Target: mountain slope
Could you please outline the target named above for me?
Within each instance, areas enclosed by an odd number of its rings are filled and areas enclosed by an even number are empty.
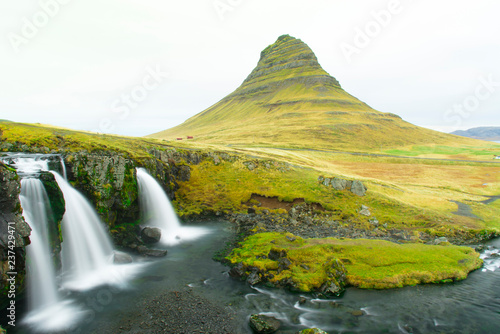
[[[257,66],[238,89],[214,105],[174,128],[150,135],[155,138],[170,139],[177,137],[195,136],[195,140],[207,143],[240,145],[349,150],[361,151],[416,144],[437,143],[441,144],[455,142],[474,144],[472,141],[418,127],[404,121],[397,115],[377,111],[343,90],[338,81],[327,73],[320,65],[312,50],[300,40],[284,34],[278,40],[263,51]]]
[[[460,130],[453,132],[452,133],[452,134],[476,139],[487,140],[500,141],[500,127],[478,127],[476,128],[472,128],[464,131]]]

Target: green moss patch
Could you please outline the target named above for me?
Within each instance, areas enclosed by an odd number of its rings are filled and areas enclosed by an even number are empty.
[[[328,279],[330,264],[337,259],[341,261],[347,270],[347,281],[349,285],[364,288],[382,289],[400,287],[425,283],[439,283],[465,279],[469,273],[482,265],[479,254],[469,247],[453,246],[438,246],[418,244],[398,244],[382,240],[350,239],[339,240],[334,238],[316,239],[303,239],[290,234],[268,233],[260,233],[249,237],[226,258],[233,264],[241,263],[247,267],[255,267],[264,272],[274,272],[277,268],[277,262],[272,260],[267,257],[271,250],[284,250],[291,263],[289,270],[284,270],[270,278],[270,282],[277,282],[284,279],[291,279],[301,291],[312,291]]]

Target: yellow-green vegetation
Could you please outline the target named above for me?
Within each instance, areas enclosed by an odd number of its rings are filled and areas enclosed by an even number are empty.
[[[482,142],[481,145],[472,146],[468,145],[467,146],[451,145],[440,145],[430,144],[425,146],[419,145],[395,149],[386,150],[384,153],[392,155],[413,157],[436,158],[463,159],[485,161],[492,160],[495,156],[500,155],[500,144],[489,142]]]
[[[415,229],[438,235],[452,235],[461,230],[480,230],[485,229],[498,231],[500,227],[495,216],[500,215],[500,207],[477,204],[478,212],[486,208],[484,220],[458,216],[453,214],[457,209],[457,205],[449,200],[472,201],[473,207],[477,201],[486,200],[475,187],[478,183],[475,178],[478,173],[490,174],[492,184],[487,191],[495,194],[500,183],[498,168],[478,166],[455,166],[381,162],[372,157],[355,157],[357,161],[350,161],[345,158],[329,161],[323,156],[315,157],[309,165],[305,158],[293,161],[308,166],[307,168],[264,159],[237,159],[230,161],[222,160],[217,164],[207,159],[200,164],[191,167],[191,177],[189,181],[179,182],[180,188],[176,194],[176,205],[181,215],[199,214],[204,211],[213,212],[242,212],[255,203],[249,203],[252,193],[268,197],[276,197],[280,200],[289,202],[302,197],[307,203],[319,203],[327,210],[330,219],[341,220],[349,219],[350,223],[361,229],[374,229],[368,222],[369,218],[357,214],[362,204],[369,206],[373,216],[383,223],[388,223],[388,228]],[[324,186],[317,181],[320,175],[326,176],[345,175],[353,179],[362,180],[369,188],[365,197],[359,197],[347,191],[336,191],[332,188]],[[476,191],[476,196],[468,192]],[[395,161],[401,163],[401,158]],[[318,166],[313,170],[312,165]]]
[[[138,138],[99,134],[89,132],[77,131],[45,125],[18,123],[6,121],[0,122],[0,139],[15,146],[19,143],[20,149],[24,144],[28,149],[46,147],[49,151],[54,150],[59,151],[64,149],[69,152],[75,152],[85,150],[89,152],[104,151],[114,151],[139,160],[150,156],[147,152],[149,147],[162,145],[162,142],[157,142],[151,139],[147,140]],[[9,151],[8,147],[4,147],[3,151]]]
[[[484,142],[472,139],[450,135],[415,126],[404,121],[397,115],[377,111],[342,89],[337,80],[329,75],[319,64],[313,52],[305,43],[285,34],[263,51],[256,67],[239,88],[217,103],[178,126],[152,135],[149,137],[164,139],[171,139],[178,137],[195,136],[194,142],[249,147],[273,147],[327,149],[358,152],[372,152],[416,145],[423,147],[430,145],[452,146],[456,145],[483,148]]]
[[[241,263],[247,267],[256,267],[263,272],[269,272],[275,274],[270,282],[277,282],[283,279],[290,279],[303,291],[310,291],[319,287],[328,277],[328,267],[335,259],[339,259],[344,265],[347,270],[348,284],[360,288],[385,289],[425,283],[438,283],[465,279],[470,271],[478,268],[483,264],[478,254],[470,247],[452,246],[440,246],[417,244],[398,244],[381,240],[324,238],[326,239],[304,239],[287,234],[271,233],[260,233],[247,237],[227,258],[232,264]],[[266,257],[272,249],[279,250],[285,250],[291,264],[289,269],[277,273],[278,263]]]

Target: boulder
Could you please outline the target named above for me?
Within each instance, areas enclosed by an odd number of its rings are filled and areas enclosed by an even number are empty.
[[[362,205],[361,210],[359,212],[360,214],[368,217],[371,216],[371,212],[370,212],[368,207],[364,205]]]
[[[247,280],[248,284],[252,285],[252,286],[257,284],[261,282],[261,278],[257,272],[258,271],[252,271],[248,277]]]
[[[444,244],[445,246],[448,242],[448,239],[445,237],[438,237],[440,238],[436,238],[433,242],[434,245],[439,245]]]
[[[159,242],[161,238],[161,229],[153,227],[145,227],[141,232],[141,238],[145,244],[151,244]]]
[[[267,258],[268,257],[271,260],[275,261],[279,260],[279,259],[287,256],[287,254],[286,250],[281,250],[274,248],[272,248],[268,254]]]
[[[276,318],[264,315],[256,314],[250,315],[250,326],[254,332],[254,333],[259,334],[268,334],[275,333],[281,326],[281,322]]]
[[[244,267],[243,263],[240,262],[229,271],[229,275],[232,277],[236,278],[240,278],[244,275],[245,271],[245,267]]]
[[[329,178],[324,178],[322,182],[323,185],[325,186],[329,186],[331,183],[331,179]]]
[[[113,263],[118,264],[125,264],[133,262],[133,261],[132,257],[128,254],[123,252],[115,251],[113,257]]]
[[[306,329],[302,330],[297,334],[328,334],[328,333],[320,329],[316,328],[309,328],[311,329]]]
[[[357,180],[353,181],[352,180],[351,191],[351,192],[359,196],[365,196],[367,189],[367,188],[361,181]]]
[[[139,246],[138,245],[137,250],[140,255],[151,257],[163,257],[167,255],[167,250],[164,250],[150,249],[145,246]]]
[[[332,181],[331,183],[334,189],[340,191],[345,190],[347,187],[347,180],[342,179],[335,177]]]

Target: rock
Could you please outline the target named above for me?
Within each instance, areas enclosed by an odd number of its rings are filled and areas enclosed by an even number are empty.
[[[256,212],[257,211],[253,208],[248,208],[247,211],[248,214],[255,214]]]
[[[133,261],[132,257],[128,254],[123,252],[115,251],[113,257],[113,263],[118,264],[123,264],[132,263]]]
[[[489,258],[500,258],[500,254],[498,253],[493,253],[489,255]]]
[[[299,302],[300,305],[302,305],[306,303],[307,299],[304,297],[300,297],[298,302]]]
[[[331,183],[334,189],[340,191],[345,190],[347,187],[347,180],[342,179],[335,177],[332,181]]]
[[[296,239],[296,237],[285,236],[287,237],[285,238],[291,242],[294,242]]]
[[[268,257],[271,260],[276,261],[283,257],[286,257],[287,255],[287,254],[286,250],[280,250],[273,248],[272,248],[268,254],[267,258]]]
[[[365,196],[367,189],[367,188],[361,181],[357,180],[356,180],[352,182],[351,191],[353,193],[359,196]]]
[[[162,235],[161,229],[154,227],[145,227],[141,232],[141,238],[145,244],[153,244],[159,242],[161,238],[161,233]]]
[[[439,245],[443,243],[448,243],[448,239],[445,237],[438,237],[440,238],[436,238],[433,242],[434,245]]]
[[[310,267],[305,264],[300,264],[300,268],[301,267],[306,270],[309,271],[310,269]]]
[[[327,281],[320,287],[319,292],[325,295],[339,295],[342,291],[343,289],[333,282],[331,281]]]
[[[328,333],[320,329],[316,328],[309,328],[311,329],[306,329],[302,330],[297,334],[328,334]]]
[[[363,314],[365,313],[361,310],[355,310],[351,312],[352,315],[357,317],[365,315]]]
[[[138,245],[137,250],[140,255],[151,257],[163,257],[167,255],[167,250],[164,250],[150,249],[144,246],[139,246]]]
[[[248,284],[252,285],[252,286],[257,284],[261,282],[261,278],[257,272],[256,271],[252,271],[248,277],[247,280]]]
[[[325,186],[329,186],[331,183],[331,179],[327,178],[324,178],[322,184]]]
[[[359,212],[360,214],[368,217],[371,216],[371,212],[370,212],[368,207],[364,205],[362,205],[361,210]]]
[[[377,226],[379,225],[379,223],[378,219],[374,218],[372,219],[369,220],[369,221],[372,225]]]
[[[248,170],[252,171],[257,167],[255,163],[251,161],[246,161],[248,162],[244,162],[244,166],[245,164],[246,166],[248,169]]]
[[[281,322],[276,318],[264,315],[256,314],[250,315],[250,326],[254,332],[254,333],[259,334],[268,334],[275,333],[281,326]]]
[[[244,275],[245,271],[245,267],[244,267],[243,263],[238,263],[237,265],[230,269],[232,270],[229,271],[229,275],[234,278],[240,278]]]
[[[285,270],[288,270],[292,264],[290,260],[288,258],[284,257],[285,258],[280,258],[278,262],[279,262],[279,267],[278,272]]]

